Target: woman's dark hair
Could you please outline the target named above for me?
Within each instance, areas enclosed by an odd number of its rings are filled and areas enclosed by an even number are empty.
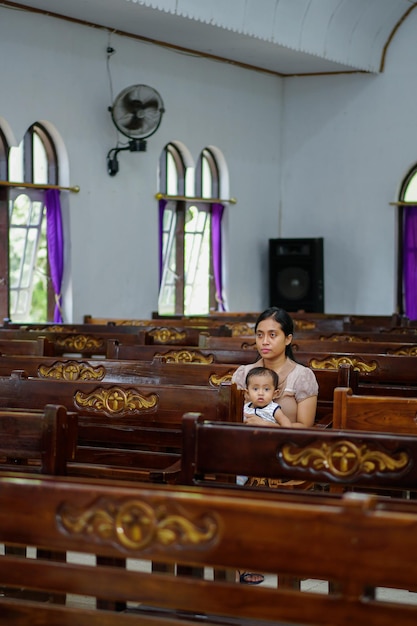
[[[260,322],[271,318],[275,320],[281,326],[282,330],[286,336],[293,335],[294,329],[294,325],[292,317],[283,309],[278,307],[270,307],[262,312],[258,317],[255,323],[255,335]],[[286,346],[285,351],[286,356],[295,361],[296,360],[293,354],[292,346],[291,343]]]

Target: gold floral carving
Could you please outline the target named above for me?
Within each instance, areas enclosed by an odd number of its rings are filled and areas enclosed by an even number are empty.
[[[50,325],[52,326],[47,326],[41,329],[42,331],[47,332],[53,332],[57,333],[66,332],[66,333],[71,332],[77,332],[76,329],[72,328],[68,328],[67,326],[57,325]]]
[[[56,341],[57,345],[64,348],[73,349],[80,352],[87,349],[97,349],[103,347],[104,341],[102,338],[98,338],[90,335],[71,335],[60,339],[59,337]]]
[[[108,416],[133,414],[139,411],[145,411],[158,406],[158,395],[152,394],[146,397],[142,395],[135,389],[123,389],[116,386],[109,388],[98,388],[90,393],[84,393],[78,390],[75,394],[74,399],[77,408],[86,409],[97,412],[103,412]]]
[[[312,321],[294,319],[294,326],[296,330],[308,330],[315,329],[316,327],[316,323]]]
[[[251,343],[247,342],[243,342],[241,345],[241,349],[246,350],[257,350],[256,341]]]
[[[232,371],[223,375],[219,375],[214,373],[209,376],[209,383],[214,386],[219,386],[223,383],[227,383],[231,382],[231,381],[233,373]]]
[[[299,448],[291,444],[286,444],[282,449],[282,458],[287,464],[293,467],[299,466],[310,467],[316,470],[326,470],[336,477],[350,477],[361,474],[370,474],[376,472],[386,472],[404,469],[411,461],[409,456],[405,451],[392,455],[382,451],[370,448],[365,444],[357,445],[347,440],[342,440],[331,445],[324,443]]]
[[[338,334],[340,333],[328,336],[320,336],[320,341],[351,342],[369,342],[371,341],[369,337],[359,337],[358,335]]]
[[[226,325],[227,328],[231,330],[232,336],[239,336],[254,335],[254,324],[239,322],[241,323],[231,323]]]
[[[183,340],[187,337],[185,331],[180,332],[175,329],[171,329],[164,327],[162,328],[158,328],[148,331],[150,336],[158,343],[174,343],[177,341]]]
[[[180,350],[176,351],[171,351],[164,354],[158,353],[154,356],[160,358],[162,362],[189,363],[194,363],[209,364],[213,363],[214,359],[213,355],[204,356],[201,352],[196,351],[184,350]]]
[[[408,347],[404,346],[401,346],[400,348],[388,350],[386,354],[394,355],[413,356],[417,356],[417,345],[413,345]]]
[[[38,369],[38,376],[42,378],[49,378],[59,380],[71,381],[80,380],[93,380],[102,381],[106,374],[106,369],[102,365],[96,366],[91,366],[87,363],[74,360],[70,360],[63,362],[55,362],[51,365],[40,365]]]
[[[83,510],[77,509],[68,504],[63,504],[58,512],[58,524],[66,533],[92,537],[98,543],[109,543],[130,550],[141,550],[163,546],[172,546],[177,549],[186,546],[207,546],[215,540],[219,530],[219,525],[214,515],[206,514],[196,522],[189,520],[183,513],[176,511],[169,512],[167,505],[156,504],[155,506],[137,499],[131,499],[120,503],[110,499],[103,499],[97,501]]]
[[[354,358],[342,356],[344,357],[336,357],[321,359],[312,359],[309,364],[313,369],[325,370],[332,369],[338,369],[340,364],[348,364],[353,366],[354,370],[361,372],[370,372],[375,371],[378,367],[378,363],[374,361],[366,362],[359,358],[353,357]]]

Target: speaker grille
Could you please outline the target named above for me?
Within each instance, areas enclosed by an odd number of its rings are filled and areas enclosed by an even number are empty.
[[[312,239],[269,239],[270,306],[279,306],[290,311],[304,310],[314,312],[324,312],[323,252],[323,238],[316,238]]]
[[[309,272],[299,267],[289,267],[277,272],[277,282],[278,292],[281,293],[284,298],[291,300],[299,300],[307,297],[310,289],[310,277]]]

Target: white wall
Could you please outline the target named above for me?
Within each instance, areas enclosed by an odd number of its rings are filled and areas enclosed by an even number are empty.
[[[147,317],[157,308],[158,286],[158,265],[157,168],[160,153],[167,142],[180,139],[189,149],[195,160],[203,147],[210,145],[220,148],[229,167],[230,194],[239,201],[227,209],[224,246],[227,258],[228,302],[232,310],[259,310],[268,304],[266,251],[268,236],[278,236],[278,193],[277,182],[280,163],[280,106],[282,95],[282,80],[276,77],[177,52],[116,35],[109,37],[108,32],[48,17],[0,7],[0,116],[6,120],[19,143],[27,128],[35,121],[46,121],[55,128],[67,151],[69,171],[63,174],[60,184],[80,185],[80,194],[67,194],[63,201],[65,222],[68,226],[65,282],[67,286],[66,321],[80,322],[83,315],[130,317]],[[111,103],[109,82],[106,69],[106,48],[110,44],[116,51],[110,62],[114,97],[127,86],[140,83],[155,87],[163,97],[166,112],[158,132],[148,139],[147,153],[119,153],[120,172],[114,177],[107,175],[106,154],[116,144],[117,136],[107,108]]]
[[[417,160],[417,88],[415,62],[417,51],[417,13],[413,12],[400,28],[389,48],[384,72],[379,75],[343,75],[285,79],[284,163],[282,169],[282,237],[323,236],[325,241],[325,306],[327,312],[380,314],[391,313],[395,310],[397,209],[388,204],[397,199],[398,189],[405,175]]]
[[[63,168],[61,184],[80,185],[80,194],[67,194],[63,201],[68,230],[66,257],[67,321],[80,321],[83,315],[130,317],[146,317],[157,308],[158,282],[157,207],[157,163],[164,144],[175,139],[185,143],[196,160],[201,148],[211,144],[221,150],[230,169],[230,194],[239,201],[226,209],[224,246],[227,259],[227,287],[229,310],[260,310],[268,305],[268,239],[278,237],[325,237],[325,307],[327,312],[389,314],[395,310],[396,236],[396,209],[388,205],[396,196],[401,179],[417,159],[417,143],[415,59],[417,55],[417,11],[402,24],[388,50],[385,71],[379,75],[363,74],[280,78],[167,49],[54,18],[0,7],[0,118],[5,119],[18,143],[29,125],[38,120],[48,121],[62,141],[69,165]],[[113,178],[106,173],[106,154],[118,139],[107,108],[111,103],[105,51],[109,43],[117,50],[110,62],[114,96],[127,86],[138,83],[148,84],[159,90],[167,110],[157,134],[149,138],[147,153],[119,153],[120,172]]]

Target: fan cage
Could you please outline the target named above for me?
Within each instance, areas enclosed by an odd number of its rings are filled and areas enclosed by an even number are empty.
[[[119,131],[124,135],[132,139],[144,139],[154,134],[160,125],[164,111],[164,105],[160,94],[153,88],[149,86],[140,84],[128,87],[121,91],[115,100],[111,110],[111,114],[113,122]]]

